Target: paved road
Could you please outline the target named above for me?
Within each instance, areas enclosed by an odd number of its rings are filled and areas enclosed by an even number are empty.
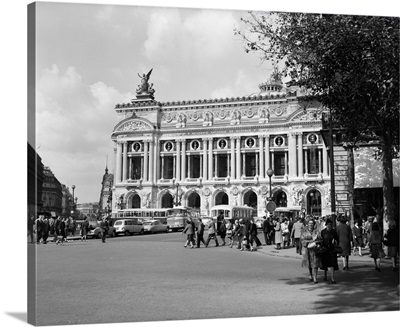
[[[75,241],[62,246],[51,244],[37,246],[38,289],[38,324],[68,324],[121,322],[266,316],[399,310],[399,299],[388,295],[398,284],[398,274],[384,268],[378,274],[368,260],[356,260],[349,271],[338,271],[337,276],[338,284],[334,285],[321,281],[317,284],[308,282],[306,270],[300,267],[300,261],[292,249],[277,253],[270,247],[264,247],[256,252],[243,252],[224,246],[195,249],[183,248],[184,236],[178,233],[111,238],[104,244],[99,240],[90,240],[86,242]]]

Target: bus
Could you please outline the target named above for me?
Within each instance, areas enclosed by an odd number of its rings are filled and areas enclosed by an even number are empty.
[[[274,215],[280,217],[284,216],[284,217],[288,218],[292,218],[294,219],[299,217],[301,212],[301,208],[295,207],[277,207],[274,212]]]
[[[218,230],[222,220],[221,215],[222,214],[225,220],[234,223],[235,220],[243,219],[244,221],[248,221],[253,218],[257,215],[257,210],[251,207],[247,206],[222,205],[221,205],[216,205],[211,208],[211,217],[217,224],[217,228]]]
[[[183,230],[186,226],[186,222],[188,219],[192,219],[195,224],[196,228],[198,224],[198,219],[200,216],[199,210],[193,208],[181,206],[175,206],[177,207],[170,208],[168,209],[167,214],[167,226],[168,224],[170,230],[173,231]]]
[[[132,208],[119,210],[118,211],[115,216],[111,220],[112,225],[116,220],[130,218],[136,218],[140,222],[147,220],[160,220],[162,224],[166,224],[167,220],[167,215],[169,208]]]

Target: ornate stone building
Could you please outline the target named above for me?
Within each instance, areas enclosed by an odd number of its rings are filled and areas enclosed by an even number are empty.
[[[99,205],[99,216],[102,215],[107,214],[111,212],[112,200],[112,190],[114,177],[113,174],[109,174],[108,171],[108,167],[106,166],[104,175],[103,176],[101,186]]]
[[[119,120],[111,135],[115,145],[115,170],[112,207],[113,215],[121,208],[159,208],[172,207],[178,200],[183,205],[197,208],[206,216],[213,205],[222,204],[248,205],[257,209],[258,217],[266,214],[266,200],[269,195],[270,179],[266,172],[270,167],[274,172],[271,179],[272,197],[277,206],[304,210],[317,215],[330,214],[330,180],[327,150],[320,134],[322,109],[318,103],[304,101],[300,90],[294,86],[285,87],[278,73],[274,72],[269,80],[259,86],[260,92],[249,96],[230,98],[161,102],[155,101],[153,84],[148,84],[151,72],[142,76],[142,83],[137,91],[137,97],[129,103],[115,105]]]

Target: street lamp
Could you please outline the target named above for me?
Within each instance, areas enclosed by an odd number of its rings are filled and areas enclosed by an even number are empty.
[[[74,191],[76,186],[74,185],[71,186],[73,194],[72,195],[72,203],[73,201],[72,206],[72,210],[74,214],[75,212],[75,208],[74,210],[75,205],[74,198]]]
[[[270,196],[268,200],[271,201],[272,201],[272,184],[271,179],[274,173],[274,171],[270,168],[269,168],[266,173],[267,173],[267,174],[269,178],[269,194]]]

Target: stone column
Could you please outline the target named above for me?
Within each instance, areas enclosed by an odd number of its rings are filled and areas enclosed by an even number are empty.
[[[161,165],[160,158],[160,142],[157,138],[155,141],[154,156],[154,163],[155,161],[154,168],[154,174],[156,181],[160,179],[160,163]]]
[[[153,179],[154,173],[154,140],[151,140],[150,143],[150,148],[149,152],[150,156],[149,161],[149,176],[148,178],[151,183],[154,183],[154,177]]]
[[[325,145],[325,143],[323,143],[322,153],[322,157],[323,173],[324,176],[328,176],[328,156],[327,149]]]
[[[213,161],[213,138],[209,139],[208,157],[209,171],[209,178],[210,180],[213,179],[214,174]]]
[[[215,169],[214,177],[219,177],[218,172],[218,158],[219,154],[215,154],[215,158],[214,156],[215,162],[215,167],[214,171]]]
[[[246,178],[246,153],[243,153],[242,156],[242,176],[245,176]]]
[[[126,141],[124,141],[123,146],[123,162],[122,177],[122,181],[126,181],[127,177],[127,155],[128,149],[127,147],[128,145]]]
[[[260,153],[255,153],[256,159],[255,157],[256,161],[256,174],[259,178],[260,173],[259,175],[259,159]]]
[[[322,171],[322,150],[320,147],[318,150],[318,167],[319,165],[318,173],[321,173]]]
[[[261,135],[259,135],[259,169],[258,169],[259,173],[258,174],[260,179],[264,179],[265,175],[265,170],[266,172],[264,161],[264,137]],[[258,168],[258,164],[257,167]]]
[[[240,137],[236,137],[236,157],[236,179],[241,179],[241,155],[240,157],[241,151],[241,145],[240,143],[241,139]]]
[[[270,162],[270,143],[269,139],[270,137],[268,134],[265,139],[265,168],[263,173],[267,173],[265,172],[270,168],[272,168],[272,166]]]
[[[203,164],[203,178],[204,180],[208,180],[208,172],[207,155],[207,139],[203,139],[203,156],[202,160]]]
[[[178,182],[181,178],[181,162],[180,158],[181,154],[180,147],[181,149],[181,140],[177,140],[176,143],[176,162],[175,166],[176,168],[175,177]]]
[[[200,170],[199,174],[200,178],[204,179],[204,176],[202,176],[204,172],[203,169],[203,155],[200,154],[199,156],[200,158]]]
[[[144,158],[142,155],[141,160],[141,175],[140,175],[142,180],[144,180]]]
[[[117,142],[116,160],[116,170],[115,168],[116,174],[115,181],[116,183],[120,183],[121,181],[121,170],[122,152],[122,144],[119,142]]]
[[[299,133],[298,136],[298,174],[301,179],[304,175],[303,160],[303,140],[302,133]]]
[[[289,162],[289,177],[291,178],[296,177],[297,173],[296,157],[296,137],[297,137],[296,133],[289,133],[288,138],[289,136],[289,156],[288,154]]]
[[[283,152],[285,153],[285,174],[287,177],[288,173],[288,151]]]
[[[187,169],[186,164],[186,139],[182,140],[182,168],[181,172],[182,172],[181,176],[181,180],[183,180],[183,182],[186,178],[186,173]],[[190,163],[189,165],[189,170],[190,168]]]
[[[161,179],[164,179],[164,171],[165,163],[164,154],[161,154]]]
[[[149,142],[150,141],[146,140],[144,142],[144,163],[143,172],[144,172],[143,176],[143,180],[145,183],[148,179],[148,158],[149,146]]]
[[[274,164],[274,157],[275,155],[273,151],[271,153],[271,167],[274,172],[274,175],[276,175]]]
[[[231,171],[230,176],[231,174],[231,179],[235,179],[236,178],[235,169],[235,140],[234,138],[230,138],[230,144],[231,150],[230,148],[231,154],[231,163],[230,167]]]

